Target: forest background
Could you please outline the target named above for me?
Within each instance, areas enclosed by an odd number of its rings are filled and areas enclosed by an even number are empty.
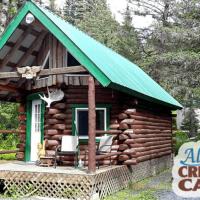
[[[55,0],[36,1],[59,15],[69,22],[107,46],[138,65],[180,102],[183,106],[188,108],[182,127],[183,130],[188,130],[188,137],[194,136],[198,135],[199,122],[196,119],[194,109],[200,107],[200,43],[200,2],[197,0],[127,0],[127,4],[126,9],[121,11],[122,19],[121,23],[116,20],[106,0],[65,0],[63,5],[57,6]],[[0,102],[0,129],[17,129],[18,124],[17,119],[17,104]],[[1,35],[7,25],[23,4],[24,0],[4,0],[0,2],[0,33]],[[17,137],[13,135],[8,136],[0,134],[0,149],[11,148],[17,144]],[[137,16],[141,16],[151,18],[152,22],[149,26],[141,28],[134,27],[133,19]]]

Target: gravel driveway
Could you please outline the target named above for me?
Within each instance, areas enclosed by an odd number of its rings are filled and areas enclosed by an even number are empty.
[[[200,199],[200,198],[183,198],[178,196],[172,191],[172,187],[171,184],[172,180],[171,170],[168,170],[154,177],[149,178],[148,181],[144,182],[142,185],[142,186],[139,191],[135,192],[138,193],[142,191],[146,191],[144,190],[150,189],[155,190],[154,196],[159,200],[195,200]]]

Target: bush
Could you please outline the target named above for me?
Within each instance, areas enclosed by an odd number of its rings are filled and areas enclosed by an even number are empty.
[[[175,149],[175,153],[177,156],[178,152],[178,151],[182,144],[183,144],[190,141],[190,140],[187,133],[179,130],[180,131],[176,131],[175,134],[176,138]]]

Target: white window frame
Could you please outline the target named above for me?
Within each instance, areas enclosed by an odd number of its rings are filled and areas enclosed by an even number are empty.
[[[78,117],[78,112],[81,111],[88,111],[88,110],[87,106],[86,108],[75,108],[75,123],[77,127],[75,128],[78,130],[79,130],[78,123],[78,119],[77,115]],[[108,130],[107,129],[107,108],[99,107],[100,108],[96,108],[96,110],[103,110],[104,112],[104,131]],[[80,139],[88,139],[88,136],[79,136]]]

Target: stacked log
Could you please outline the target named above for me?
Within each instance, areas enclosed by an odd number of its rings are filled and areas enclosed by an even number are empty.
[[[129,165],[134,165],[140,162],[156,158],[173,153],[172,152],[172,137],[171,122],[171,118],[169,114],[151,113],[150,111],[139,109],[127,109],[125,110],[117,116],[121,120],[119,124],[119,129],[122,130],[122,134],[119,135],[119,139],[120,143],[119,147],[119,151],[121,151],[121,155],[119,157],[119,163]]]
[[[61,102],[52,104],[51,108],[47,109],[45,115],[45,139],[47,139],[46,146],[46,154],[49,156],[51,156],[55,154],[56,147],[59,145],[60,145],[61,141],[63,135],[71,135],[72,133],[72,131],[67,129],[66,126],[67,115],[66,112],[66,104],[64,103],[59,103]]]
[[[17,144],[17,148],[19,149],[19,152],[17,152],[16,157],[18,160],[24,160],[25,156],[25,151],[26,135],[26,118],[25,105],[21,103],[19,106],[18,110],[19,116],[18,114],[19,126],[18,128],[20,132],[19,135],[19,144]]]
[[[105,134],[111,134],[116,137],[115,138],[115,143],[112,148],[112,151],[117,151],[119,146],[117,140],[118,140],[116,136],[120,134],[121,132],[118,128],[118,118],[117,118],[119,111],[118,112],[119,107],[118,102],[118,94],[108,88],[103,88],[97,85],[96,86],[96,104],[107,104],[112,105],[110,112],[111,119],[110,120],[110,131],[108,132],[101,131],[97,131],[96,136],[101,136]],[[83,104],[87,105],[88,103],[88,86],[69,86],[64,90],[66,99],[65,98],[66,109],[66,113],[67,117],[66,122],[66,129],[71,130],[72,130],[72,107],[71,109],[72,104]],[[87,164],[87,156],[85,156],[85,150],[87,153],[88,144],[86,143],[80,143],[80,157],[84,162],[86,166]],[[74,164],[72,160],[72,158],[70,159],[67,155],[65,158],[63,157],[63,164],[67,164],[71,163],[72,166]],[[107,162],[110,161],[109,158],[104,158],[106,159],[101,159],[100,165]],[[113,158],[112,162],[113,164],[117,162],[117,158]],[[64,162],[65,159],[66,162]]]

